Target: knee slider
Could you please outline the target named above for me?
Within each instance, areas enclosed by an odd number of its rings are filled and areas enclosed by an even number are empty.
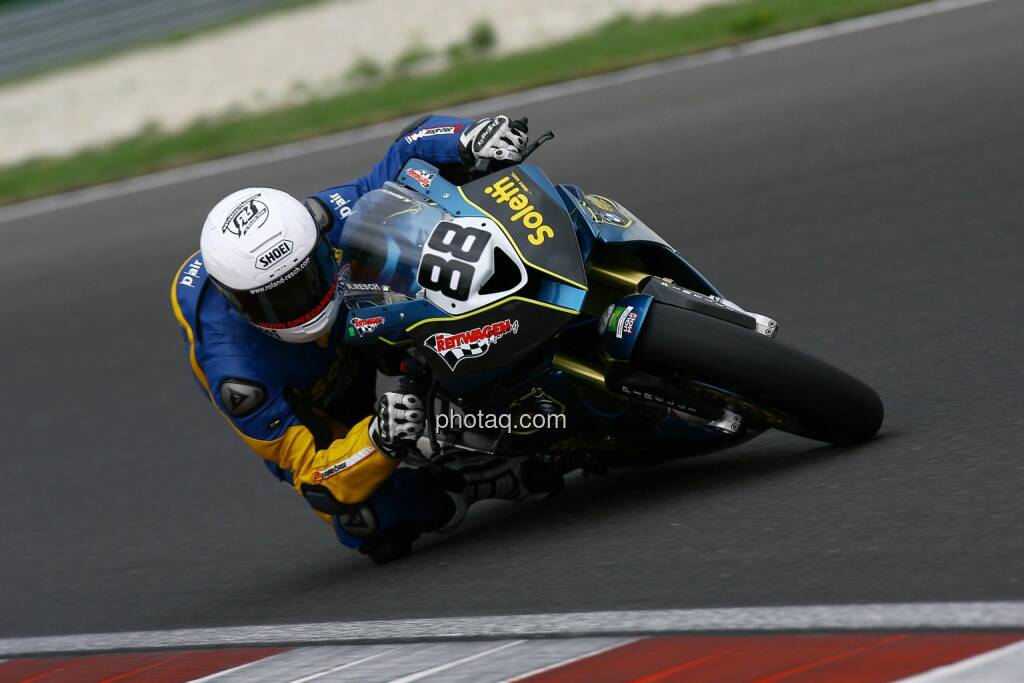
[[[379,529],[379,520],[372,507],[366,503],[354,505],[348,505],[340,503],[327,488],[321,485],[302,484],[300,488],[303,496],[313,509],[321,513],[337,517],[339,525],[344,531],[358,538],[365,538],[374,534]]]
[[[342,513],[346,510],[346,506],[339,502],[325,486],[312,484],[303,483],[300,487],[301,494],[314,510],[321,513],[329,515],[337,515]]]
[[[338,522],[341,528],[347,533],[358,538],[367,538],[374,535],[379,530],[379,521],[372,507],[366,503],[348,506],[344,512],[337,515]]]

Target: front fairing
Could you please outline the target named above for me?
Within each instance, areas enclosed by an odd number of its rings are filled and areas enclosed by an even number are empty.
[[[581,189],[573,185],[558,185],[558,195],[574,222],[584,258],[590,263],[593,257],[600,261],[609,251],[633,254],[639,268],[651,273],[670,278],[697,292],[721,297],[719,290],[699,271],[681,256],[678,251],[653,230],[620,203],[605,196],[594,194],[584,194]]]
[[[441,384],[449,386],[471,378],[479,385],[497,374],[518,372],[526,358],[549,342],[565,322],[577,313],[585,291],[565,283],[558,274],[541,269],[521,253],[522,248],[495,217],[466,202],[459,204],[446,201],[462,194],[456,188],[440,193],[439,203],[392,182],[363,196],[346,222],[340,238],[344,298],[350,309],[346,334],[352,344],[412,345],[426,350],[426,356]],[[416,182],[442,186],[433,169],[416,167]],[[562,227],[575,247],[571,223],[565,215]]]

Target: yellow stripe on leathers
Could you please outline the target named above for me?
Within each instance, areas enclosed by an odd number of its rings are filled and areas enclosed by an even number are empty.
[[[358,503],[367,499],[377,488],[398,467],[398,461],[384,456],[374,448],[368,432],[371,418],[367,417],[352,427],[344,437],[335,439],[328,448],[317,451],[311,431],[301,426],[289,427],[281,437],[272,441],[257,440],[238,432],[249,446],[263,458],[278,463],[281,467],[292,471],[295,490],[300,490],[301,484],[316,484],[326,487],[339,502],[347,504]],[[372,454],[336,475],[321,479],[315,475],[329,467],[345,460],[368,446],[375,449]]]
[[[209,384],[205,375],[198,363],[195,352],[195,341],[193,331],[189,325],[180,307],[177,296],[177,285],[184,268],[201,252],[197,251],[187,258],[177,271],[171,285],[170,295],[173,312],[178,323],[184,330],[186,334],[189,348],[189,358],[192,370],[197,379],[207,392],[208,397],[212,400]]]
[[[317,450],[312,432],[308,428],[298,425],[287,428],[282,436],[273,440],[256,439],[241,432],[231,419],[218,409],[231,427],[256,454],[292,472],[294,485],[297,491],[303,483],[317,483],[328,488],[339,502],[350,504],[364,501],[385,481],[398,466],[397,460],[385,457],[376,449],[371,455],[336,475],[314,482],[314,474],[353,455],[367,446],[373,446],[368,433],[370,418],[365,418],[332,442],[328,448]],[[190,364],[193,372],[205,390],[209,399],[215,405],[208,381],[196,357],[194,334],[179,305],[176,288],[181,272],[199,252],[188,258],[177,272],[171,286],[171,303],[175,318],[186,334]],[[320,514],[321,518],[330,524],[330,516]]]

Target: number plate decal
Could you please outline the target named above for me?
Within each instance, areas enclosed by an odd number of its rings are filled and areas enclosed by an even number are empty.
[[[507,237],[492,220],[477,217],[443,219],[435,226],[422,250],[417,277],[418,284],[424,289],[427,300],[449,314],[460,315],[490,304],[517,291],[526,283],[526,269]],[[499,287],[487,286],[493,277],[502,283]],[[498,272],[499,268],[506,271],[511,267],[514,272]],[[503,252],[503,256],[497,256],[498,251]],[[486,288],[487,294],[480,294]]]

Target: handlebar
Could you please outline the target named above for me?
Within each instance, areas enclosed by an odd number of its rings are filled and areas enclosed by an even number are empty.
[[[489,171],[490,165],[493,160],[489,158],[484,158],[482,157],[477,159],[472,169],[474,173],[481,175],[486,175]]]
[[[522,154],[521,163],[527,159],[537,148],[554,138],[556,134],[551,130],[549,130],[537,137],[534,141],[527,145]]]
[[[520,161],[510,165],[514,165],[525,162],[527,158],[541,146],[555,137],[555,132],[548,130],[526,146],[521,155]],[[486,175],[492,171],[491,166],[495,160],[490,158],[478,158],[473,166],[471,170],[471,177],[479,177]]]

